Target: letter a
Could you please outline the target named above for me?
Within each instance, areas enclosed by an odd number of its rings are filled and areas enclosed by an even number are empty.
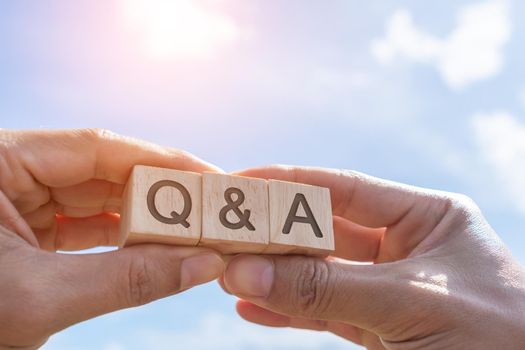
[[[313,230],[316,237],[322,238],[323,236],[318,224],[315,219],[310,207],[304,195],[298,192],[295,196],[289,212],[284,225],[282,232],[284,234],[289,234],[291,230],[293,223],[297,222],[310,224]],[[297,216],[297,212],[300,204],[301,204],[305,212],[306,216]]]

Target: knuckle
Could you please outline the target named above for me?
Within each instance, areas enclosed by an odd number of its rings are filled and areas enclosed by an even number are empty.
[[[304,258],[304,261],[296,275],[297,277],[295,295],[292,295],[296,307],[300,312],[306,316],[314,316],[324,314],[329,307],[333,292],[329,284],[332,274],[329,265],[323,260]]]
[[[20,179],[24,176],[19,163],[20,155],[19,156],[20,149],[15,145],[11,144],[9,145],[4,142],[0,141],[0,190],[11,200],[15,200],[18,196],[17,194],[20,189]]]
[[[454,207],[457,208],[461,209],[465,211],[475,212],[479,211],[479,208],[473,199],[463,194],[455,194],[453,195],[454,203]]]
[[[115,133],[107,129],[101,128],[88,128],[86,129],[82,129],[79,131],[81,135],[85,136],[96,141],[105,141],[116,137]]]
[[[151,270],[148,265],[148,260],[144,257],[138,257],[131,260],[129,264],[127,279],[128,301],[129,305],[136,306],[146,304],[153,300],[154,290],[153,280],[151,276]]]
[[[108,170],[101,166],[100,159],[102,159],[105,153],[107,158],[107,150],[111,148],[115,142],[121,138],[118,134],[112,132],[107,129],[97,128],[90,128],[86,129],[80,129],[78,132],[80,138],[89,145],[92,152],[93,162],[93,177],[100,178],[107,178],[110,174],[107,173]]]
[[[1,160],[0,164],[5,164],[6,160],[9,158],[11,147],[9,147],[5,141],[6,140],[0,139],[0,160]]]
[[[455,193],[447,193],[444,198],[444,204],[447,210],[447,213],[451,216],[452,221],[465,223],[471,221],[473,217],[481,215],[481,211],[473,199],[463,194]]]

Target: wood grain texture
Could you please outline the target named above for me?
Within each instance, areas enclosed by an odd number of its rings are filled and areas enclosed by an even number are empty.
[[[332,213],[329,189],[320,187],[274,180],[269,180],[270,235],[270,244],[264,251],[265,254],[300,254],[326,256],[335,250],[334,241]],[[314,217],[315,223],[310,219]],[[282,232],[288,229],[288,233]]]
[[[124,191],[121,217],[119,245],[121,247],[139,243],[161,243],[192,246],[196,246],[200,240],[201,230],[202,175],[195,173],[137,165],[133,169]],[[187,217],[183,217],[185,205],[190,206],[184,198],[184,189],[187,190],[191,203]],[[174,187],[177,183],[183,185],[181,189]],[[174,221],[185,221],[188,227],[184,226],[182,222],[174,223]],[[148,206],[148,198],[153,201]]]
[[[265,180],[259,179],[212,173],[203,173],[203,192],[202,208],[203,218],[202,227],[203,231],[199,245],[215,249],[225,254],[243,253],[259,253],[266,249],[269,242],[268,184]],[[237,189],[241,191],[245,199],[239,198],[238,191],[230,189]],[[221,223],[221,213],[225,215]],[[233,228],[225,226],[240,226]],[[238,204],[228,203],[232,201]],[[228,194],[229,188],[232,193]]]

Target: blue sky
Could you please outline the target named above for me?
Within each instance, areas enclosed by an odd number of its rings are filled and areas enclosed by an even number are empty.
[[[525,122],[525,3],[514,0],[420,2],[416,1],[268,1],[214,0],[200,1],[124,0],[118,1],[10,0],[0,2],[0,126],[7,128],[46,128],[101,127],[161,144],[185,149],[228,170],[269,163],[299,164],[353,169],[401,182],[468,194],[478,202],[491,224],[521,262],[525,263]],[[137,309],[119,312],[78,325],[52,338],[44,349],[100,349],[107,350],[192,348],[196,349],[326,349],[353,348],[331,335],[261,328],[244,323],[234,314],[234,299],[224,294],[214,283]]]

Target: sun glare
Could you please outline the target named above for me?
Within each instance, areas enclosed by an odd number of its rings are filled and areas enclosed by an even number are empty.
[[[125,15],[134,32],[138,34],[143,41],[148,54],[156,58],[166,59],[175,58],[202,58],[210,56],[216,49],[235,40],[238,36],[238,29],[232,20],[226,16],[206,8],[203,2],[187,0],[122,0]]]

